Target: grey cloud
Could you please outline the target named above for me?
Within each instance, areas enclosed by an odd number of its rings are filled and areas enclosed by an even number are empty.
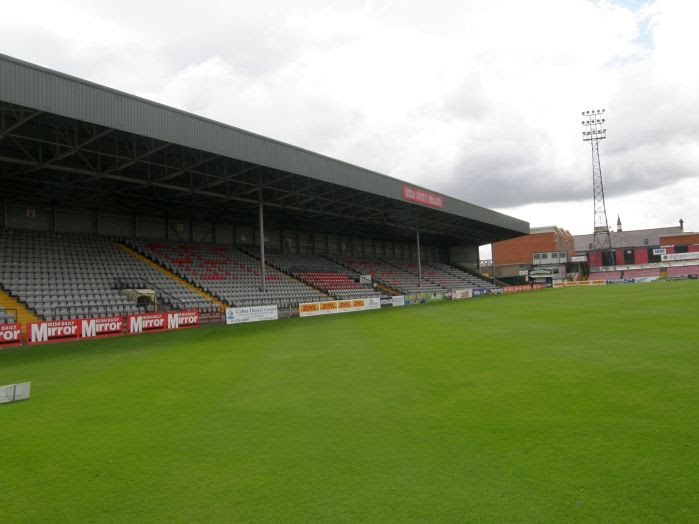
[[[46,31],[29,31],[0,23],[3,52],[131,92],[148,93],[161,101],[363,166],[399,176],[480,205],[500,208],[547,202],[568,202],[593,198],[588,146],[579,142],[579,125],[572,109],[569,133],[577,141],[574,159],[559,154],[568,145],[551,123],[518,113],[518,105],[546,107],[548,95],[554,100],[569,84],[550,79],[568,75],[584,77],[577,46],[565,42],[540,57],[522,42],[522,57],[530,65],[521,71],[507,57],[520,50],[515,42],[479,41],[461,55],[459,38],[474,19],[492,21],[494,17],[477,18],[481,8],[508,13],[504,3],[465,4],[456,0],[427,11],[421,0],[332,3],[310,0],[292,4],[271,0],[252,3],[201,1],[191,5],[124,0],[118,9],[104,10],[99,3],[83,0],[72,4],[123,29],[130,41],[114,44],[95,43],[89,49]],[[618,92],[609,102],[609,138],[602,144],[602,166],[607,197],[630,195],[642,190],[659,188],[699,174],[699,90],[693,82],[683,86],[666,82],[650,55],[624,54],[625,62],[607,65],[618,78]],[[445,76],[455,87],[441,95],[417,88],[403,115],[394,107],[384,115],[383,108],[360,99],[323,91],[325,71],[312,60],[320,55],[319,64],[329,64],[336,56],[351,63],[341,65],[356,78],[363,78],[366,56],[329,52],[351,47],[355,27],[326,33],[306,24],[318,23],[315,15],[326,13],[338,17],[361,11],[379,30],[369,36],[379,43],[384,31],[396,38],[421,39],[437,53],[443,48]],[[214,58],[221,61],[220,76],[187,77],[184,73]],[[392,61],[366,82],[390,82],[401,62]],[[416,81],[422,74],[420,58],[411,64]],[[409,72],[401,77],[409,94],[411,78]],[[429,171],[439,169],[439,177]]]
[[[458,87],[444,97],[441,102],[441,108],[445,117],[463,120],[475,120],[483,118],[490,110],[490,103],[485,90],[477,74],[473,73],[466,75],[464,79]]]
[[[592,198],[592,166],[589,154],[581,153],[581,161],[575,165],[558,169],[550,163],[535,156],[526,156],[527,144],[522,143],[522,153],[513,153],[506,144],[486,154],[465,155],[455,167],[452,176],[441,189],[445,192],[484,206],[502,208],[549,202],[569,202]],[[697,177],[697,157],[689,158],[682,154],[682,148],[673,144],[666,147],[655,148],[641,147],[605,155],[604,146],[600,145],[602,173],[606,198],[624,197],[643,191],[662,188],[684,179]],[[580,147],[589,147],[586,143]]]
[[[560,173],[553,173],[550,167],[538,162],[527,156],[525,151],[518,152],[502,148],[485,154],[466,156],[455,167],[452,175],[445,185],[444,192],[487,207],[511,207],[540,202],[578,200],[588,196],[587,186],[582,181],[560,176]]]

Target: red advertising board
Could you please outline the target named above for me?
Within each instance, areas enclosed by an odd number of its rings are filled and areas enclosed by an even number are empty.
[[[166,313],[153,313],[130,315],[127,319],[127,333],[132,334],[150,332],[159,332],[163,331],[196,327],[199,325],[199,312],[196,310],[186,310]]]
[[[132,334],[148,332],[159,332],[167,330],[167,313],[146,313],[144,314],[129,315],[127,318],[127,333]]]
[[[196,310],[186,310],[184,311],[180,311],[167,313],[167,330],[190,328],[199,326],[199,312]]]
[[[120,316],[115,316],[111,317],[105,317],[85,319],[80,319],[80,339],[91,338],[101,338],[121,335],[123,331],[123,318]]]
[[[12,324],[0,324],[0,349],[12,347],[20,346],[22,341],[20,324],[14,323]]]
[[[54,321],[32,322],[26,324],[27,340],[27,344],[66,342],[78,340],[80,337],[80,326],[78,320],[58,320]]]
[[[404,185],[403,188],[403,199],[407,201],[418,203],[427,206],[440,209],[444,207],[443,197],[423,190]]]
[[[117,316],[70,320],[65,320],[34,322],[26,323],[27,345],[74,341],[76,340],[119,336],[123,334],[125,327],[128,334],[132,334],[198,327],[200,318],[198,310],[186,310],[177,312],[163,313],[150,313],[134,315],[129,315],[126,320],[126,327],[123,316]],[[0,329],[0,349],[21,345],[22,336],[19,324],[1,324]]]

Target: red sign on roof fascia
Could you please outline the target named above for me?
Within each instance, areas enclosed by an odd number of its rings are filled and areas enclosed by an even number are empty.
[[[444,207],[443,197],[423,190],[404,185],[403,188],[403,199],[407,201],[413,202],[427,206],[440,209]]]

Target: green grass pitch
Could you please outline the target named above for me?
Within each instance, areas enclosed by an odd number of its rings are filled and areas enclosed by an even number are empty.
[[[427,522],[698,522],[699,507],[699,281],[554,290],[352,314],[129,337],[0,352],[0,384],[32,380],[32,399],[0,407],[0,520],[7,523],[24,521],[119,522],[275,521],[280,522]]]

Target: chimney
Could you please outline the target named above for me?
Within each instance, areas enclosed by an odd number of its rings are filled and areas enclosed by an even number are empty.
[[[680,227],[680,229],[683,230],[683,227],[684,221],[681,217],[679,221]]]

